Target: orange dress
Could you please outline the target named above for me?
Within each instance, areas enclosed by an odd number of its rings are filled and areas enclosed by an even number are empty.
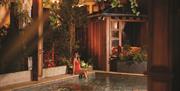
[[[76,67],[74,67],[76,75],[78,73],[80,73],[81,69],[80,62],[78,60],[74,60],[74,65]]]

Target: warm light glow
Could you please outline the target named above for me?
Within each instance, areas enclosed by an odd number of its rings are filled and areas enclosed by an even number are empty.
[[[10,23],[10,15],[9,10],[5,7],[1,6],[0,9],[0,28],[3,26],[8,27]]]
[[[52,3],[59,3],[59,0],[51,0]]]
[[[78,5],[76,6],[81,7],[85,5],[85,0],[79,0]]]

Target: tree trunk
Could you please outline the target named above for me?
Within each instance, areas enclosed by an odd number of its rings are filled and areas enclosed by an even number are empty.
[[[70,56],[73,52],[73,51],[75,43],[75,25],[76,24],[72,23],[70,25],[70,29],[69,27],[70,31],[69,29],[70,35]]]

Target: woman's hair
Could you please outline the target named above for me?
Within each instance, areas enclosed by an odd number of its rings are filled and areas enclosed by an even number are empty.
[[[76,54],[80,54],[79,53],[78,51],[74,51],[72,58],[73,61],[76,56]],[[80,59],[79,55],[77,58]]]

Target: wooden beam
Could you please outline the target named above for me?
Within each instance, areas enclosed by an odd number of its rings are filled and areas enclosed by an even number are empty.
[[[34,61],[38,61],[36,63],[37,67],[37,71],[36,69],[37,73],[36,72],[37,76],[36,74],[37,78],[36,76],[37,79],[35,80],[40,80],[42,77],[43,72],[42,74],[43,60],[43,20],[40,19],[42,19],[43,11],[43,7],[42,0],[33,0],[33,11],[32,9],[33,13],[32,11],[33,15],[33,19],[35,20],[39,20],[40,22],[40,23],[36,31],[38,31],[37,34],[38,32],[37,37],[38,38],[37,45],[37,60]]]
[[[95,5],[95,2],[93,1],[89,2],[85,2],[85,5],[89,6],[88,10],[90,14],[93,13],[93,5]]]
[[[110,26],[111,28],[110,23],[110,19],[112,18],[108,17],[107,16],[106,23],[106,71],[109,72],[110,70],[109,60],[110,61],[109,59],[110,57]]]
[[[150,56],[149,67],[149,74],[162,74],[171,75],[172,71],[171,49],[170,33],[172,33],[171,27],[170,18],[172,14],[170,14],[171,12],[169,11],[171,7],[169,3],[172,0],[165,0],[167,1],[161,0],[153,0],[150,2],[151,10],[149,13],[151,17],[149,17],[149,26],[150,30],[151,30],[149,34],[150,34],[150,39],[151,45],[150,47],[152,51],[151,52],[149,56]],[[155,2],[157,3],[152,3]]]

